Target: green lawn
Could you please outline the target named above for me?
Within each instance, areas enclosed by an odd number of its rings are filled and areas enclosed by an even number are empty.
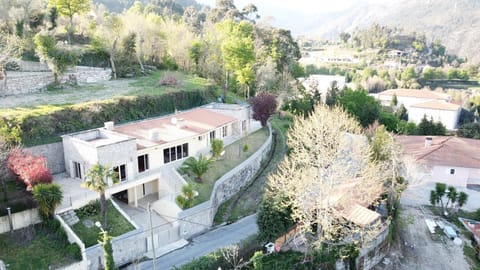
[[[211,167],[203,177],[203,183],[198,183],[194,181],[194,177],[190,176],[186,178],[187,181],[193,184],[194,188],[199,194],[194,200],[194,206],[210,199],[211,193],[216,180],[240,164],[258,150],[265,142],[269,136],[269,132],[268,128],[263,128],[247,136],[226,147],[225,148],[225,155],[218,160],[214,161]],[[248,144],[248,150],[243,152],[243,146]]]
[[[102,219],[98,206],[96,212],[97,213],[87,216],[83,216],[78,212],[82,210],[76,210],[77,215],[79,216],[80,220],[79,222],[72,226],[72,229],[83,242],[86,248],[97,244],[99,237],[100,229],[95,226],[88,228],[82,223],[86,220],[89,220],[93,222],[100,221],[100,223]],[[123,234],[135,229],[133,225],[120,214],[109,200],[107,203],[107,222],[109,235],[115,237]]]
[[[220,206],[215,217],[215,224],[220,224],[224,222],[234,222],[241,218],[255,213],[262,199],[268,175],[276,171],[279,164],[283,159],[287,150],[286,141],[286,133],[292,122],[292,118],[288,115],[280,117],[276,115],[269,119],[273,129],[277,135],[277,139],[276,146],[273,153],[271,161],[267,164],[263,164],[262,166],[266,166],[264,170],[257,175],[248,186],[244,187],[241,191]]]
[[[0,257],[4,262],[9,270],[42,269],[50,269],[68,265],[79,260],[80,253],[77,244],[70,245],[65,237],[59,237],[57,233],[40,224],[16,231],[12,234],[6,233],[0,235]]]

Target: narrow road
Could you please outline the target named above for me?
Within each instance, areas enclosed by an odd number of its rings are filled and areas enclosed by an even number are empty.
[[[203,256],[216,250],[222,247],[237,243],[246,238],[257,233],[258,229],[256,222],[256,215],[251,215],[240,220],[232,224],[215,229],[193,239],[189,245],[157,258],[157,265],[156,269],[162,270],[173,269],[174,265],[178,267],[196,258]],[[145,270],[153,269],[152,261],[147,261],[140,264],[140,269]]]

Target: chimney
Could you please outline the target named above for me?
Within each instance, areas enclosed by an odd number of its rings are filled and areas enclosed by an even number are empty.
[[[178,128],[184,128],[186,124],[186,122],[184,118],[178,118],[176,122],[177,129]]]
[[[106,130],[113,130],[114,126],[114,122],[112,121],[108,121],[110,122],[104,122],[104,126]]]
[[[176,117],[172,117],[170,121],[172,125],[176,125],[177,123],[177,118]]]
[[[425,141],[424,146],[427,147],[431,146],[433,142],[433,138],[431,137],[425,137]]]
[[[152,141],[159,141],[160,139],[160,130],[158,129],[150,129],[148,135],[148,139]]]

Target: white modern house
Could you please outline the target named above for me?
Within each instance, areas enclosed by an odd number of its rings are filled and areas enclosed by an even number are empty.
[[[430,204],[430,192],[435,189],[435,184],[438,182],[447,184],[456,188],[458,192],[462,191],[468,194],[468,203],[461,208],[468,211],[476,211],[480,206],[480,140],[443,136],[397,136],[396,141],[403,146],[404,164],[402,175],[408,182],[407,188],[403,193],[401,199],[401,205],[417,206]]]
[[[174,202],[175,195],[181,187],[165,169],[168,166],[179,166],[182,161],[191,156],[197,156],[201,153],[209,153],[212,139],[221,139],[227,143],[250,131],[250,107],[246,105],[238,105],[218,104],[214,103],[201,107],[163,117],[149,119],[116,126],[114,122],[106,122],[104,127],[70,134],[62,136],[63,140],[64,154],[67,174],[72,178],[84,180],[91,167],[98,163],[104,166],[112,168],[118,175],[120,183],[116,184],[111,183],[106,192],[106,196],[113,196],[133,206],[137,206],[139,200],[151,194],[158,194],[158,198],[167,197]]]
[[[454,130],[457,125],[461,110],[461,106],[451,103],[451,98],[449,95],[428,90],[406,89],[390,89],[374,95],[379,100],[383,106],[390,106],[394,96],[396,96],[398,101],[397,106],[404,105],[408,112],[409,121],[419,124],[425,115],[428,120],[432,119],[437,122],[441,122],[449,130]]]

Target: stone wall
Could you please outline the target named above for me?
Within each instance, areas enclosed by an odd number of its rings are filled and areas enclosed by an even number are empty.
[[[3,85],[5,80],[0,80],[0,96],[16,95],[39,92],[45,90],[49,84],[54,83],[54,75],[49,71],[47,72],[40,67],[38,69],[34,68],[23,69],[26,71],[7,71],[7,78],[6,89]],[[108,68],[100,68],[92,67],[76,66],[69,70],[59,78],[60,84],[73,84],[84,85],[90,83],[95,83],[110,80],[111,78],[111,70]]]
[[[56,143],[48,144],[25,148],[26,151],[31,153],[35,155],[40,155],[45,157],[47,162],[47,166],[52,174],[56,174],[61,173],[65,171],[65,166],[64,151],[62,142],[58,142]]]
[[[12,221],[13,229],[15,230],[27,227],[28,226],[39,223],[41,222],[41,218],[39,216],[38,211],[35,207],[35,209],[23,210],[25,211],[15,213],[11,215],[12,217]],[[8,215],[0,217],[0,234],[7,232],[10,230],[9,219]]]
[[[179,213],[179,220],[181,220],[180,231],[183,238],[187,239],[192,237],[211,228],[213,224],[213,219],[219,206],[240,191],[240,189],[250,182],[256,174],[260,168],[262,161],[266,158],[270,151],[272,144],[272,131],[269,125],[270,134],[267,140],[253,155],[229,172],[222,176],[215,184],[209,201],[203,203],[192,208],[183,211]]]

